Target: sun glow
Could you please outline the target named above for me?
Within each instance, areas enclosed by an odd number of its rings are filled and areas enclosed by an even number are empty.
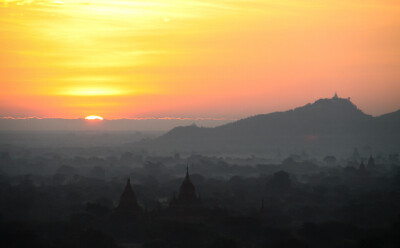
[[[105,96],[120,95],[124,95],[122,94],[126,93],[121,90],[114,89],[110,88],[79,88],[77,89],[71,89],[61,93],[61,95],[80,96]]]
[[[103,117],[98,116],[94,115],[91,115],[84,118],[87,120],[103,120]]]
[[[300,105],[322,96],[330,96],[335,89],[354,99],[372,115],[398,109],[400,49],[398,26],[400,22],[400,1],[356,0],[343,1],[339,0],[322,1],[318,0],[244,0],[226,1],[204,0],[16,0],[0,0],[0,116],[28,116],[78,118],[94,113],[112,118],[159,116],[183,116],[187,117],[206,116],[234,118],[258,113],[285,109]],[[298,89],[311,89],[300,95]]]

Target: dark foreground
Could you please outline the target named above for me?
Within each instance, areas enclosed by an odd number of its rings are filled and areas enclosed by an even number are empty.
[[[239,159],[208,157],[198,155],[182,158],[178,155],[170,157],[147,157],[125,154],[120,157],[103,159],[98,157],[66,159],[60,157],[23,159],[13,158],[5,152],[1,157],[0,196],[0,247],[142,247],[146,248],[177,247],[211,247],[363,247],[400,247],[400,166],[398,155],[363,157],[357,154],[341,161],[329,155],[321,161],[311,159],[304,155],[292,156],[280,163],[272,164],[257,158]],[[191,166],[185,176],[188,162]]]

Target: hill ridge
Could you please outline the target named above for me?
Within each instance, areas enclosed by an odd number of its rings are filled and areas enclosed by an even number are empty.
[[[336,96],[332,98],[323,98],[299,107],[285,111],[255,115],[212,128],[200,127],[194,125],[176,127],[149,143],[151,147],[159,147],[165,146],[176,150],[209,151],[236,150],[252,152],[259,150],[268,150],[273,148],[282,147],[292,150],[304,149],[325,150],[329,147],[337,146],[348,149],[358,146],[373,145],[377,147],[390,147],[400,149],[400,142],[394,138],[400,136],[400,111],[387,114],[380,117],[376,117],[366,114],[347,98],[340,98]]]

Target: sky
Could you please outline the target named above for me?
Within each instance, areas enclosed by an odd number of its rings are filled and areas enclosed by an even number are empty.
[[[41,0],[0,0],[0,117],[82,118],[89,115],[97,115],[108,119],[131,118],[187,118],[236,119],[256,114],[287,110],[319,99],[332,97],[336,90],[341,97],[350,97],[355,104],[367,114],[379,115],[400,109],[400,0],[212,0],[156,0],[138,1],[116,0]]]

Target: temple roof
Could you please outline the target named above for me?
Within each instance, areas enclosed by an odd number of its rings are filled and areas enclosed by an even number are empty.
[[[136,201],[136,196],[133,190],[132,189],[130,182],[130,180],[128,177],[127,182],[127,183],[123,192],[121,196],[121,198],[134,198]]]
[[[195,202],[197,198],[196,195],[196,191],[194,186],[190,179],[188,168],[187,166],[186,176],[180,188],[178,199],[179,202],[186,202],[190,203],[191,202]]]
[[[138,205],[136,196],[133,190],[132,189],[130,182],[130,180],[128,177],[127,183],[123,192],[121,195],[120,200],[120,202],[117,208],[117,210],[122,211],[126,211],[141,212],[142,210],[140,206]]]

